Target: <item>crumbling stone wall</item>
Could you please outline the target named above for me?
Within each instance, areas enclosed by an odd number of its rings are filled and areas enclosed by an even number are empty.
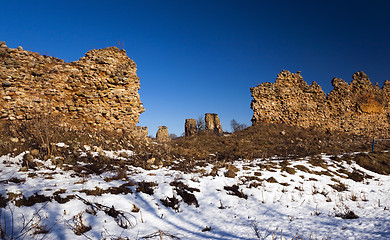
[[[196,119],[186,119],[185,122],[185,135],[186,137],[191,136],[193,136],[197,134],[197,123]]]
[[[164,142],[172,140],[171,139],[168,132],[168,128],[165,126],[160,126],[159,125],[158,130],[156,134],[156,140],[160,142]]]
[[[136,128],[134,132],[133,130],[133,135],[136,139],[141,140],[147,140],[148,134],[148,127],[144,126],[136,126]]]
[[[16,49],[8,48],[4,42],[0,42],[0,81],[2,85],[0,92],[0,121],[29,120],[37,116],[42,116],[50,114],[63,116],[76,127],[84,124],[110,130],[124,129],[133,130],[138,122],[139,116],[144,110],[138,92],[140,85],[139,79],[136,74],[136,64],[127,56],[125,51],[114,47],[89,51],[78,61],[67,63],[59,59],[24,50],[21,46]]]
[[[223,130],[221,125],[220,120],[217,114],[213,113],[206,113],[205,116],[205,130],[209,130],[213,131],[218,134],[223,134]]]
[[[378,83],[374,86],[368,77],[364,72],[358,72],[353,75],[350,85],[338,77],[332,80],[332,84],[334,88],[327,96],[318,84],[314,82],[310,85],[305,82],[299,72],[293,73],[283,70],[277,77],[275,83],[263,83],[251,89],[253,99],[251,105],[253,112],[252,124],[259,122],[282,123],[306,128],[314,127],[328,131],[341,131],[371,137],[389,137],[390,121],[390,112],[389,108],[390,92],[390,82],[386,80],[383,87],[379,88]]]

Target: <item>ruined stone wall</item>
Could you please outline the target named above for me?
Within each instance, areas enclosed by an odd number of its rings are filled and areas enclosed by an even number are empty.
[[[223,134],[223,130],[221,125],[220,120],[217,114],[213,113],[206,113],[205,116],[205,130],[208,130],[213,131],[218,134]]]
[[[328,131],[341,131],[371,137],[389,137],[390,121],[390,111],[389,107],[390,93],[390,82],[386,81],[381,89],[378,85],[373,85],[366,74],[359,72],[353,74],[353,78],[350,84],[338,78],[332,79],[332,84],[334,88],[327,96],[318,84],[314,82],[310,85],[305,82],[299,72],[295,74],[285,70],[278,74],[275,83],[263,83],[251,89],[253,99],[251,105],[253,112],[252,123],[262,122],[277,123],[284,123],[305,128],[314,127]]]
[[[197,134],[197,123],[196,119],[186,119],[185,122],[185,135],[186,137],[191,136],[193,136]]]
[[[138,122],[139,115],[144,111],[138,92],[140,85],[139,79],[136,74],[136,65],[126,54],[125,50],[120,50],[115,47],[89,51],[78,61],[67,63],[59,59],[24,50],[20,47],[13,49],[7,47],[4,42],[0,42],[0,81],[2,85],[0,93],[0,121],[6,121],[29,120],[37,116],[52,115],[60,115],[73,124],[85,124],[96,127],[112,130],[122,129],[133,130]]]
[[[171,139],[168,132],[168,128],[165,126],[160,126],[159,125],[158,130],[156,134],[156,140],[160,142],[166,142],[171,140]]]

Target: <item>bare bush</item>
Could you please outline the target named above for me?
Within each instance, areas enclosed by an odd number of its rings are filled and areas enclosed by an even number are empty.
[[[22,214],[19,216],[15,216],[13,209],[10,207],[8,207],[8,211],[4,208],[0,208],[0,238],[4,240],[29,239],[44,239],[54,226],[56,223],[49,227],[43,223],[43,219],[41,215],[41,211],[45,205],[44,205],[32,214],[32,216],[26,217],[26,215]]]
[[[199,133],[201,131],[205,130],[205,121],[203,117],[201,116],[199,116],[197,120],[197,132]]]
[[[248,127],[247,126],[246,124],[239,123],[234,119],[232,119],[230,124],[231,124],[232,131],[235,132],[242,130]]]

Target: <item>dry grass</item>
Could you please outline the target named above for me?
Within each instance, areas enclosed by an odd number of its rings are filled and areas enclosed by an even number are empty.
[[[103,146],[107,150],[130,148],[134,142],[129,133],[123,132],[119,134],[113,131],[100,130],[92,128],[86,125],[77,129],[73,128],[71,123],[66,125],[62,123],[66,121],[62,116],[49,115],[40,117],[27,121],[2,121],[0,131],[0,155],[11,153],[19,154],[24,151],[30,151],[34,149],[39,158],[46,159],[53,156],[64,155],[64,149],[54,145],[61,142],[67,144],[71,150],[81,148],[85,145],[96,146]]]
[[[354,156],[346,156],[346,158],[350,158],[362,167],[371,171],[381,174],[389,175],[390,173],[390,152],[376,152],[372,153],[361,153]]]
[[[196,136],[178,138],[171,142],[172,152],[175,156],[179,156],[186,159],[207,159],[210,161],[227,161],[236,160],[242,158],[248,159],[261,158],[266,158],[275,156],[286,157],[308,156],[322,153],[337,154],[346,152],[361,151],[365,151],[369,150],[371,141],[359,136],[349,135],[342,133],[326,133],[312,129],[304,129],[281,124],[272,124],[260,123],[255,125],[234,133],[228,136],[219,136],[205,132]],[[319,158],[310,160],[313,165],[324,166],[324,163]]]
[[[343,133],[326,133],[312,129],[304,129],[281,124],[272,124],[260,123],[226,136],[220,136],[207,131],[201,131],[197,136],[176,138],[170,142],[162,144],[155,144],[133,139],[129,133],[118,133],[84,127],[85,128],[73,129],[63,125],[61,117],[50,115],[28,121],[22,121],[2,122],[3,126],[0,131],[0,155],[11,153],[17,154],[27,150],[31,152],[24,160],[24,168],[29,169],[35,169],[33,158],[52,159],[55,164],[60,167],[73,170],[80,175],[99,174],[106,171],[118,171],[112,180],[126,178],[126,164],[147,169],[153,169],[159,166],[164,166],[185,172],[194,172],[198,166],[204,166],[208,163],[214,164],[215,168],[211,175],[217,174],[218,168],[227,167],[226,177],[235,177],[236,170],[227,164],[240,159],[248,159],[278,157],[290,161],[303,156],[310,156],[309,164],[321,167],[325,170],[316,174],[330,174],[325,163],[318,153],[339,154],[358,151],[362,152],[371,150],[371,140],[360,136],[350,135]],[[352,155],[339,159],[335,156],[334,160],[356,161],[361,167],[383,174],[390,174],[390,153],[376,152],[375,153]],[[126,161],[112,159],[100,154],[96,156],[89,155],[81,157],[78,151],[85,145],[102,147],[106,150],[130,149],[137,153],[131,156],[124,156]],[[277,168],[294,175],[296,170],[309,171],[302,166],[291,167],[288,161],[279,164],[266,164],[258,167],[273,171]],[[365,177],[359,170],[351,173],[344,171],[346,175],[356,181],[361,181]],[[377,149],[388,149],[390,142],[381,142]],[[56,146],[60,142],[64,143],[70,147],[65,148]],[[78,161],[88,163],[84,166],[76,166]],[[120,166],[116,170],[114,166]]]
[[[71,228],[76,235],[82,235],[92,229],[92,227],[85,224],[84,216],[84,212],[80,212],[72,218],[73,222],[71,225]]]

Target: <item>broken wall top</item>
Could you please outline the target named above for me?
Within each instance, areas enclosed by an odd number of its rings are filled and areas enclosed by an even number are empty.
[[[293,73],[283,70],[277,77],[275,83],[263,83],[251,89],[253,99],[251,105],[253,112],[252,123],[260,122],[281,123],[303,127],[314,127],[321,128],[328,131],[342,131],[357,134],[371,136],[388,136],[389,126],[389,107],[388,109],[390,83],[386,80],[382,88],[373,84],[364,72],[358,72],[353,75],[350,85],[340,78],[335,78],[331,81],[334,88],[327,96],[318,84],[314,82],[310,85],[305,82],[299,72]]]

